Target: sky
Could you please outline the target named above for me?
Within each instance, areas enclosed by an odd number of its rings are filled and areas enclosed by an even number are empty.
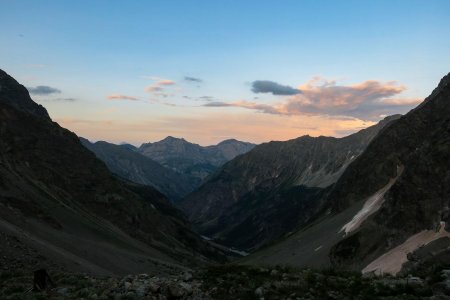
[[[371,125],[388,115],[407,112],[423,100],[450,70],[450,1],[429,0],[351,1],[314,0],[308,1],[237,1],[177,0],[167,1],[36,1],[0,0],[0,67],[27,87],[33,100],[45,106],[54,121],[91,141],[104,140],[116,143],[127,142],[137,145],[160,140],[170,135],[203,145],[209,145],[231,138],[258,143],[274,140],[286,140],[309,134],[341,137]]]

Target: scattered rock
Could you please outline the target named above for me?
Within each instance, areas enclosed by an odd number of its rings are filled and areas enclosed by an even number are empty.
[[[424,284],[423,280],[421,278],[417,277],[416,277],[411,276],[407,278],[407,284],[412,287],[422,287]]]
[[[263,287],[259,287],[254,291],[256,292],[254,292],[256,296],[261,297],[263,297],[265,293],[265,291]]]
[[[187,272],[183,274],[183,280],[186,281],[191,281],[193,277],[194,276],[190,273]]]
[[[156,293],[160,292],[160,286],[158,284],[154,283],[149,283],[149,289],[152,293]]]
[[[192,285],[189,284],[184,282],[180,282],[182,283],[179,283],[179,287],[180,285],[184,291],[184,292],[186,295],[190,295],[194,292],[193,291]]]
[[[141,285],[137,287],[135,291],[136,291],[136,293],[139,297],[143,297],[147,294],[149,289],[148,286],[144,285]]]
[[[178,284],[173,283],[168,286],[168,295],[173,298],[176,299],[181,298],[185,293],[185,292],[182,287]]]

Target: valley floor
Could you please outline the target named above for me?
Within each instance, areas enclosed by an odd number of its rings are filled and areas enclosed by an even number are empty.
[[[200,270],[193,272],[186,272],[171,276],[154,276],[146,274],[130,275],[123,277],[95,277],[84,274],[75,274],[49,270],[50,275],[56,286],[47,292],[34,292],[29,290],[32,286],[33,279],[32,272],[17,272],[3,271],[0,275],[0,299],[140,299],[292,299],[450,299],[450,270],[435,270],[430,274],[421,274],[421,277],[367,277],[357,273],[332,271],[334,270],[317,271],[308,269],[296,269],[279,267],[271,268],[261,268],[232,265],[224,265]]]

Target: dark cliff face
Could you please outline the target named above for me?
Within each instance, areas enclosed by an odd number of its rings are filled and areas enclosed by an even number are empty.
[[[49,259],[57,261],[69,268],[74,268],[97,273],[112,273],[133,272],[147,268],[155,270],[155,261],[171,264],[189,261],[194,264],[207,260],[205,256],[213,255],[214,250],[191,231],[179,211],[172,206],[164,196],[153,188],[125,183],[117,179],[95,155],[82,146],[77,136],[50,120],[42,107],[32,101],[23,87],[2,71],[0,104],[0,229],[15,236],[36,249]]]
[[[80,139],[83,145],[93,152],[101,160],[106,164],[110,171],[125,179],[129,180],[136,183],[152,186],[164,194],[168,196],[171,200],[176,202],[194,189],[196,181],[183,174],[174,171],[168,168],[163,166],[147,157],[137,152],[135,148],[131,148],[127,145],[117,145],[101,141],[92,143],[85,139]]]
[[[334,212],[339,212],[371,195],[384,186],[396,175],[398,166],[403,168],[403,172],[384,197],[385,201],[382,207],[374,216],[363,223],[359,231],[343,240],[332,252],[331,256],[335,263],[350,264],[362,259],[375,258],[394,246],[404,241],[408,237],[422,230],[429,229],[436,229],[441,221],[445,221],[449,230],[450,182],[450,78],[447,74],[429,97],[420,105],[387,128],[380,135],[376,137],[363,154],[347,169],[330,194],[328,200]],[[351,258],[345,255],[352,252]]]
[[[226,164],[202,186],[183,200],[181,206],[202,233],[211,236],[228,245],[249,249],[255,249],[286,234],[309,221],[321,210],[326,189],[338,179],[347,166],[361,154],[372,139],[383,127],[400,116],[394,116],[385,119],[376,125],[344,138],[320,137],[315,138],[307,136],[284,142],[271,142],[257,146],[251,151],[234,159]]]

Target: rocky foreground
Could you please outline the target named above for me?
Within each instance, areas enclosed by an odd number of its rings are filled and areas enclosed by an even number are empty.
[[[278,267],[274,268],[255,268],[240,266],[231,265],[211,268],[190,273],[184,273],[176,276],[158,277],[146,274],[130,275],[123,277],[94,277],[83,274],[72,274],[50,271],[50,275],[56,286],[45,292],[34,292],[30,289],[33,283],[32,272],[4,272],[0,274],[0,299],[156,299],[160,300],[165,299],[450,299],[450,269],[436,270],[428,274],[424,274],[420,277],[410,275],[405,277],[363,277],[358,273],[329,271],[317,271],[306,269],[301,270]]]

